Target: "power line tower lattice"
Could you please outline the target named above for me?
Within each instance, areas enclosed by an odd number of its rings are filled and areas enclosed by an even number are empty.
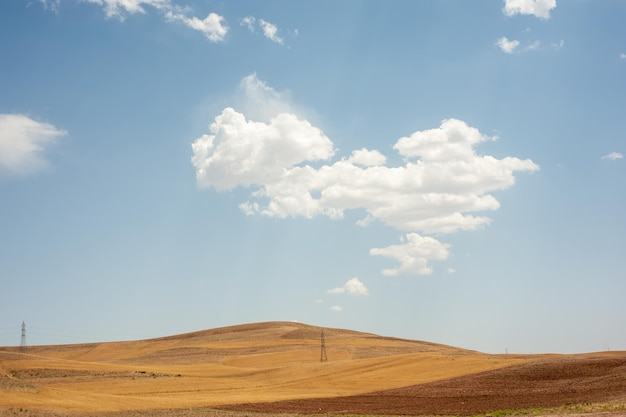
[[[325,339],[324,335],[324,331],[322,329],[321,334],[321,352],[320,361],[322,362],[326,362],[328,361],[326,349]]]
[[[27,350],[26,335],[26,327],[25,322],[22,322],[21,331],[21,336],[20,351],[24,352]]]

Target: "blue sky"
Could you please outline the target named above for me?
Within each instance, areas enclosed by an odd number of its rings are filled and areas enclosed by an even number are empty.
[[[0,2],[0,326],[0,345],[18,345],[22,320],[26,322],[29,345],[139,339],[257,321],[288,320],[448,344],[488,352],[578,352],[626,349],[626,241],[625,135],[623,126],[626,107],[626,3],[619,0],[558,2],[554,0],[341,2],[146,0],[7,0]]]

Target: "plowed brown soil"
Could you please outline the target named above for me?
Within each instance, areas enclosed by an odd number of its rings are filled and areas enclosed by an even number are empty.
[[[260,412],[292,412],[317,414],[322,413],[401,415],[471,415],[498,410],[515,410],[542,407],[553,407],[569,404],[606,402],[613,400],[626,401],[626,352],[612,354],[557,357],[485,372],[414,386],[359,395],[330,398],[308,399],[266,403],[232,405],[219,408]],[[612,415],[622,415],[626,413],[618,413]]]

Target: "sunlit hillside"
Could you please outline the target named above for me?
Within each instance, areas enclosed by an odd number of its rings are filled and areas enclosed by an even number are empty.
[[[31,347],[25,353],[16,348],[0,348],[0,407],[21,407],[75,411],[103,411],[211,406],[222,404],[347,395],[400,387],[498,368],[522,362],[526,359],[489,355],[431,343],[392,338],[345,330],[318,327],[290,322],[269,322],[228,327],[144,341]],[[328,361],[321,362],[321,333],[323,329]]]

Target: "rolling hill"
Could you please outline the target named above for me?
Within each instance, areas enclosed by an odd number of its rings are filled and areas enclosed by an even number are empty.
[[[30,347],[25,353],[16,348],[0,348],[0,409],[21,408],[83,413],[90,412],[96,413],[127,410],[184,409],[195,407],[216,407],[242,409],[242,404],[287,404],[286,410],[293,411],[294,401],[331,401],[342,397],[344,404],[334,411],[341,412],[345,407],[345,398],[359,398],[383,391],[389,396],[395,390],[405,390],[405,397],[417,387],[469,378],[552,360],[546,356],[490,355],[438,344],[380,336],[348,330],[325,328],[290,322],[269,322],[226,327],[173,336],[141,341]],[[320,336],[323,329],[325,337],[328,362],[320,362]],[[626,380],[624,374],[618,373],[618,380]]]

